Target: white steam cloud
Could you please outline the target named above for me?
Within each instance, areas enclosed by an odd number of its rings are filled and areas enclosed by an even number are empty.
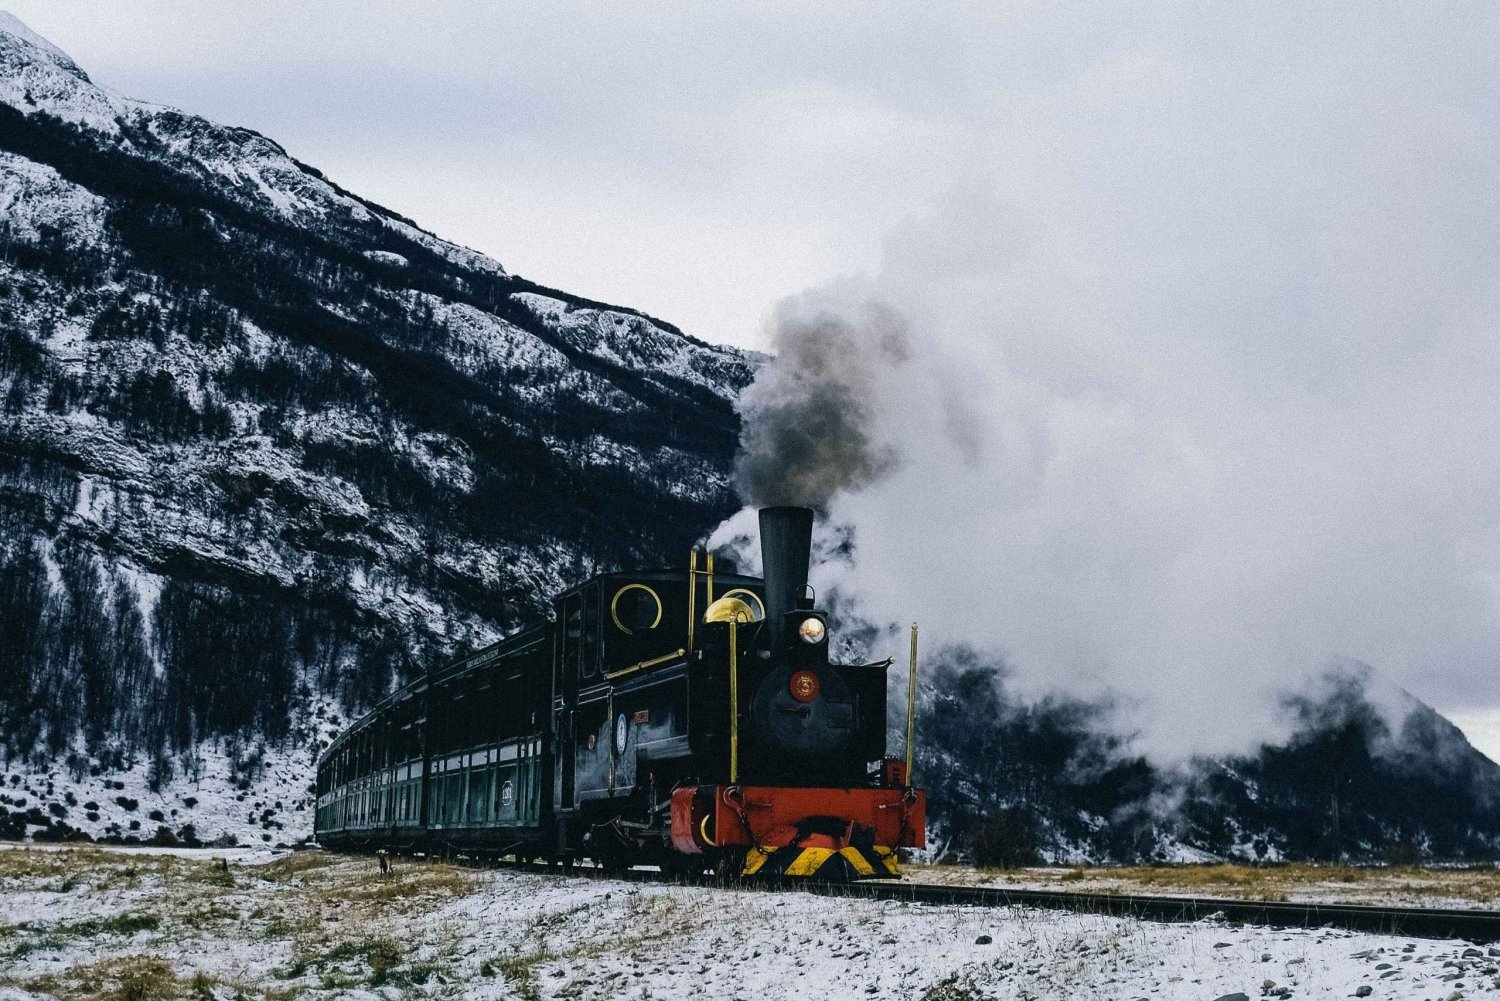
[[[824,566],[814,585],[857,596],[872,621],[920,621],[930,642],[970,642],[1000,652],[1030,689],[1123,696],[1146,751],[1166,757],[1240,749],[1277,735],[1276,694],[1301,688],[1338,656],[1372,663],[1394,682],[1444,710],[1500,704],[1500,216],[1496,109],[1452,88],[1318,77],[1301,66],[1232,95],[1187,67],[1153,55],[1094,68],[1044,108],[1051,146],[1018,140],[1012,171],[952,188],[928,216],[897,227],[877,270],[790,298],[772,320],[777,355],[744,397],[747,501],[812,502],[853,535],[853,559]],[[738,517],[715,535],[722,543],[747,524]]]

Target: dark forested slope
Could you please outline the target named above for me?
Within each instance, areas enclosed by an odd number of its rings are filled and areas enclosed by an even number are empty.
[[[262,784],[262,746],[293,747],[304,765],[317,722],[357,709],[434,657],[493,638],[541,609],[542,597],[600,565],[672,561],[736,504],[726,480],[739,426],[731,401],[753,370],[744,353],[705,344],[647,316],[540,287],[336,186],[259,134],[115,96],[12,19],[0,24],[0,651],[0,742],[17,778],[0,809],[35,810],[50,769],[71,760],[72,781],[136,781],[167,788],[182,759],[199,775],[228,767]],[[68,807],[66,822],[100,833],[134,819],[95,796],[95,809]],[[304,795],[289,772],[284,795]]]

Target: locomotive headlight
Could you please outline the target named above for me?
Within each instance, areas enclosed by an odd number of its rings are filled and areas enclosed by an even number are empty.
[[[818,644],[826,638],[826,626],[820,618],[810,617],[803,620],[798,627],[798,632],[801,639],[808,644]]]

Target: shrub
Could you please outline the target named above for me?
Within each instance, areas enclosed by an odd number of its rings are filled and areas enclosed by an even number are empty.
[[[392,971],[400,965],[402,957],[398,944],[390,939],[381,938],[370,941],[366,950],[366,959],[372,970],[371,985],[378,986],[384,984],[389,978]]]
[[[977,827],[972,836],[973,851],[976,863],[983,867],[1006,869],[1040,864],[1042,860],[1039,850],[1040,838],[1037,826],[1029,811],[1022,807],[1004,807],[992,814]]]
[[[177,997],[179,993],[179,982],[169,963],[157,957],[134,957],[128,960],[120,967],[118,988],[109,996],[116,1001],[158,1001]]]
[[[1411,867],[1420,866],[1424,860],[1424,852],[1422,846],[1414,839],[1407,838],[1392,843],[1385,849],[1384,860],[1387,865],[1398,867]]]

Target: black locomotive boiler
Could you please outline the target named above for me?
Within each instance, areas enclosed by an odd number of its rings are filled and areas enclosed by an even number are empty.
[[[333,742],[318,762],[316,838],[329,848],[443,851],[565,860],[587,855],[609,868],[651,863],[675,870],[853,878],[898,876],[897,849],[925,844],[925,799],[908,781],[909,762],[886,757],[886,661],[862,666],[830,663],[827,617],[807,597],[813,511],[777,506],[759,512],[764,579],[714,573],[711,554],[700,569],[695,552],[686,572],[667,570],[602,574],[555,598],[552,619],[431,672],[388,696]]]

